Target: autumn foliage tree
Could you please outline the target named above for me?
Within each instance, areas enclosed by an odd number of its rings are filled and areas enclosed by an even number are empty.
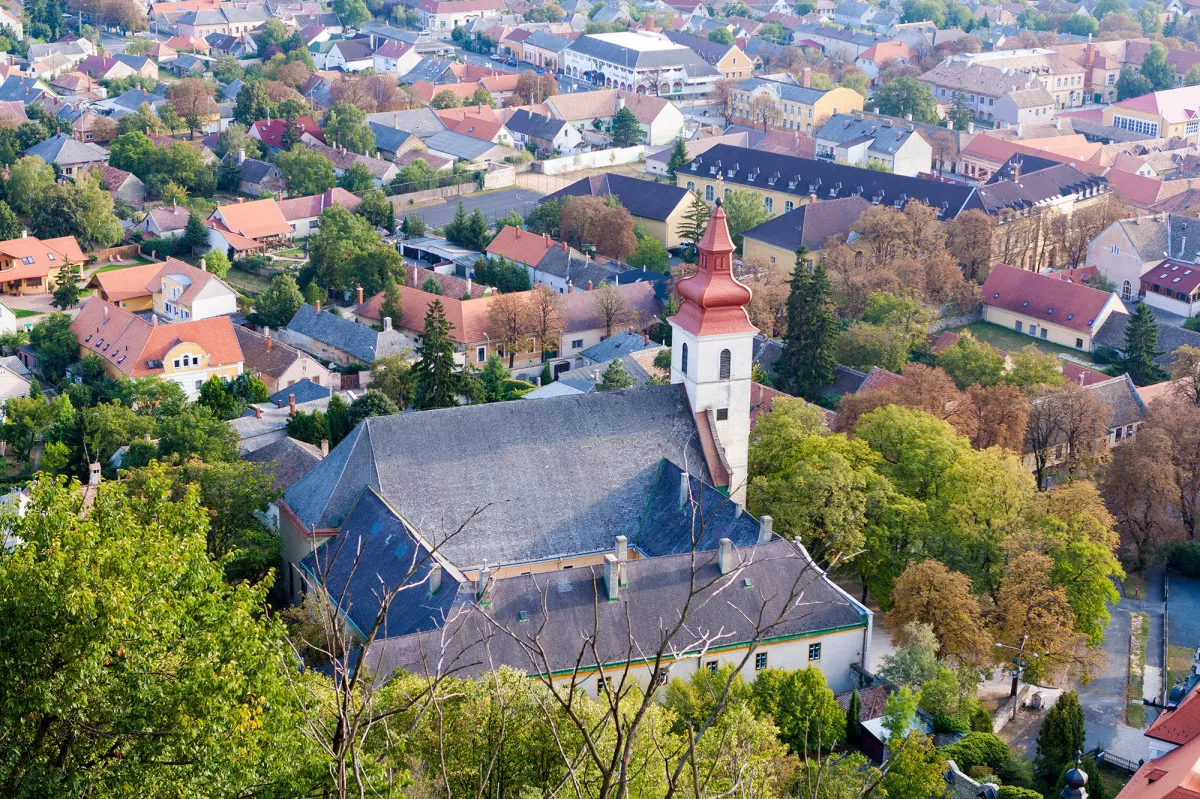
[[[171,106],[179,117],[188,125],[190,138],[196,130],[202,128],[204,124],[217,109],[212,86],[204,80],[196,78],[188,78],[172,85],[168,91],[168,97]]]
[[[619,260],[625,259],[637,246],[632,215],[613,197],[582,196],[569,198],[561,210],[560,236],[572,246],[581,249],[593,246],[599,254]]]
[[[939,643],[939,654],[962,665],[977,666],[986,663],[991,654],[991,639],[984,627],[982,612],[979,600],[973,593],[970,581],[965,575],[951,571],[937,560],[928,560],[909,566],[896,581],[892,590],[892,605],[885,617],[885,623],[897,646],[903,646],[905,626],[914,621],[930,625]]]

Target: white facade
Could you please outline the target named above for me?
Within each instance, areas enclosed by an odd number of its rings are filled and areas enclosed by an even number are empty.
[[[684,65],[697,62],[696,54],[685,46],[676,44],[661,34],[642,32],[621,32],[584,36],[580,41],[595,39],[615,47],[607,48],[613,54],[611,59],[596,55],[577,48],[579,41],[566,48],[562,55],[562,71],[568,76],[591,79],[605,87],[633,91],[653,86],[658,87],[657,96],[705,94],[722,76],[712,68],[699,75],[691,76]],[[664,53],[666,57],[655,58],[655,66],[636,66],[640,54],[648,51]],[[670,58],[670,53],[678,53],[677,59]]]
[[[0,333],[15,333],[18,328],[18,321],[13,311],[6,306],[0,303]]]

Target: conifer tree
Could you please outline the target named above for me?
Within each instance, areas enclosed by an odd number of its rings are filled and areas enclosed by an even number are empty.
[[[853,690],[846,716],[846,728],[845,739],[846,743],[852,745],[856,744],[859,739],[860,731],[860,726],[859,717],[861,713],[861,699],[857,690]]]
[[[787,303],[788,333],[784,342],[783,352],[776,368],[777,374],[793,393],[815,402],[822,388],[831,382],[836,362],[834,351],[838,329],[837,321],[831,299],[832,288],[823,264],[812,265],[808,257],[808,248],[802,245],[797,251],[795,268],[791,283],[791,292]]]
[[[629,388],[634,385],[634,381],[625,368],[621,358],[617,358],[609,363],[596,387],[596,391],[609,391]]]
[[[451,325],[447,319],[441,300],[435,300],[430,305],[425,317],[423,334],[419,351],[419,358],[415,365],[417,377],[417,404],[423,409],[452,407],[458,404],[454,368],[454,344],[450,337]]]
[[[689,161],[685,143],[683,137],[677,137],[675,141],[674,148],[669,158],[667,168],[667,174],[671,181],[675,181],[679,171],[683,169]]]
[[[706,229],[712,211],[697,191],[693,191],[691,203],[679,225],[678,234],[686,245],[684,259],[690,261],[694,261],[696,257],[696,244],[702,237]]]
[[[1156,382],[1163,378],[1162,371],[1154,364],[1154,359],[1157,355],[1159,328],[1158,323],[1146,302],[1140,302],[1137,306],[1126,327],[1124,339],[1124,367],[1136,385],[1142,386]]]
[[[331,447],[336,446],[351,430],[348,421],[350,406],[339,394],[333,393],[326,409],[325,418],[326,427]]]

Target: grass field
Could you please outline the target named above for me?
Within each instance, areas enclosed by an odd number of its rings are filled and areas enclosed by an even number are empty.
[[[24,309],[12,309],[14,315],[18,318],[25,318],[38,315],[40,312]]]
[[[1147,590],[1147,584],[1145,579],[1141,574],[1135,573],[1129,573],[1122,582],[1122,586],[1124,590],[1124,595],[1129,598],[1145,598]]]
[[[1149,631],[1149,615],[1143,612],[1131,613],[1131,644],[1129,668],[1129,680],[1127,698],[1127,721],[1129,725],[1140,728],[1145,726],[1143,697],[1144,693],[1144,672]]]
[[[1128,773],[1110,766],[1103,764],[1099,766],[1098,775],[1104,787],[1103,795],[1109,797],[1115,797],[1129,780],[1130,776]]]
[[[1065,355],[1086,363],[1094,363],[1091,354],[1083,351],[1061,346],[986,322],[975,322],[963,328],[955,328],[953,332],[960,332],[965,329],[970,331],[977,339],[999,349],[1012,352],[1030,344],[1035,345],[1039,350],[1056,356]]]
[[[269,285],[270,280],[232,267],[226,275],[225,281],[233,287],[242,289],[253,295],[261,294]]]
[[[1188,646],[1168,645],[1168,670],[1166,681],[1168,687],[1173,686],[1176,679],[1185,677],[1190,673],[1193,655],[1193,650]]]

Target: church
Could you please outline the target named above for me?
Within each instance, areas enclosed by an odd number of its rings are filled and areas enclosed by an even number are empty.
[[[361,658],[380,679],[397,669],[470,675],[501,665],[575,681],[589,691],[601,691],[612,673],[632,667],[659,681],[733,663],[751,680],[759,669],[818,667],[836,692],[856,686],[851,668],[868,666],[872,615],[813,564],[803,546],[774,535],[770,517],[755,518],[746,512],[754,328],[745,309],[752,292],[732,275],[733,242],[719,203],[699,244],[698,271],[678,283],[679,311],[672,319],[671,385],[424,411],[365,419],[322,461],[287,490],[279,505],[284,558],[281,586],[294,602],[318,584],[336,601],[347,624],[363,634],[384,618],[378,636]],[[382,612],[379,594],[400,589]]]

